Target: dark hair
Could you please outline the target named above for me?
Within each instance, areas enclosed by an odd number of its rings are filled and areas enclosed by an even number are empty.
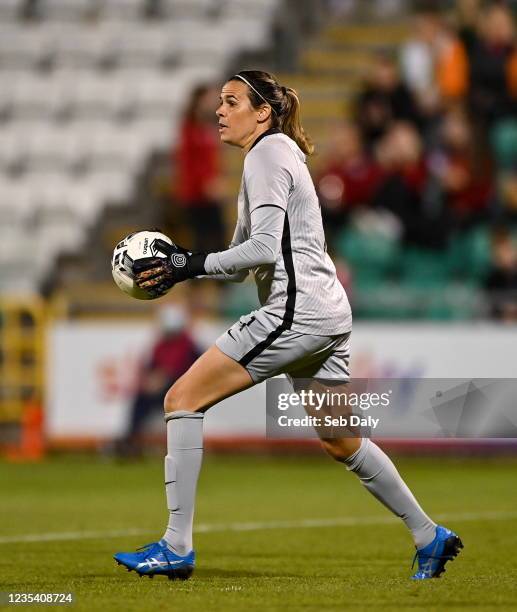
[[[204,95],[211,89],[211,85],[207,83],[201,83],[194,87],[192,91],[189,99],[185,108],[184,115],[185,119],[192,121],[197,121],[198,117],[199,104]]]
[[[251,87],[248,86],[248,94],[252,107],[258,108],[266,103],[270,105],[272,109],[271,117],[272,127],[276,127],[295,141],[300,148],[305,154],[310,155],[315,151],[311,140],[305,132],[300,122],[300,104],[298,96],[294,89],[281,86],[273,75],[263,71],[255,70],[242,71],[231,77],[228,81],[237,81],[244,82],[240,76],[248,82]]]

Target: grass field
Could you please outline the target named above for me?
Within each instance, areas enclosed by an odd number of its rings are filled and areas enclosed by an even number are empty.
[[[231,457],[207,456],[201,476],[196,517],[198,568],[190,581],[179,583],[159,577],[151,580],[128,573],[112,561],[113,552],[132,549],[162,536],[166,519],[161,459],[134,464],[117,464],[86,457],[56,458],[37,465],[0,465],[0,592],[74,592],[74,610],[183,610],[187,611],[278,610],[517,610],[517,459],[400,459],[398,467],[430,515],[443,517],[446,524],[460,533],[466,548],[441,579],[416,583],[409,580],[413,548],[405,528],[363,490],[352,474],[323,457]]]

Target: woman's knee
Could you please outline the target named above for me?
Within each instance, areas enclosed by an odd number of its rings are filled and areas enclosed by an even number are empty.
[[[177,382],[173,384],[166,394],[164,400],[164,411],[167,413],[179,411],[188,411],[195,412],[200,410],[204,407],[197,405],[193,397],[191,397],[185,384],[184,385],[180,379]]]
[[[339,462],[343,462],[356,452],[359,448],[362,440],[358,438],[346,438],[322,439],[321,443],[324,449],[329,455],[330,457]]]

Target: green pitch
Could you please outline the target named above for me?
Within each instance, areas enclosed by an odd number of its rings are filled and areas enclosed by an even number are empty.
[[[140,578],[116,565],[111,556],[117,550],[130,550],[162,536],[166,519],[161,459],[134,464],[116,464],[93,458],[57,458],[38,465],[0,465],[0,592],[74,592],[74,610],[175,610],[183,612],[299,610],[517,610],[517,460],[402,459],[396,464],[430,515],[449,517],[444,522],[460,534],[466,547],[457,560],[448,564],[444,578],[416,584],[409,580],[413,546],[405,528],[363,490],[353,475],[324,457],[207,457],[200,481],[196,523],[201,530],[196,536],[198,568],[190,582],[171,582],[162,577]],[[19,541],[40,534],[46,534],[48,541]]]

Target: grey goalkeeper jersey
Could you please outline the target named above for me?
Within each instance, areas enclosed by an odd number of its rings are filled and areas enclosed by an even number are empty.
[[[346,294],[336,275],[336,269],[327,253],[319,203],[302,151],[292,139],[274,128],[259,137],[245,157],[243,174],[238,201],[238,220],[233,238],[228,250],[208,255],[205,264],[207,274],[235,281],[245,280],[249,270],[253,271],[258,290],[259,299],[263,310],[279,318],[279,328],[317,335],[335,335],[350,331],[352,323],[351,310]]]

